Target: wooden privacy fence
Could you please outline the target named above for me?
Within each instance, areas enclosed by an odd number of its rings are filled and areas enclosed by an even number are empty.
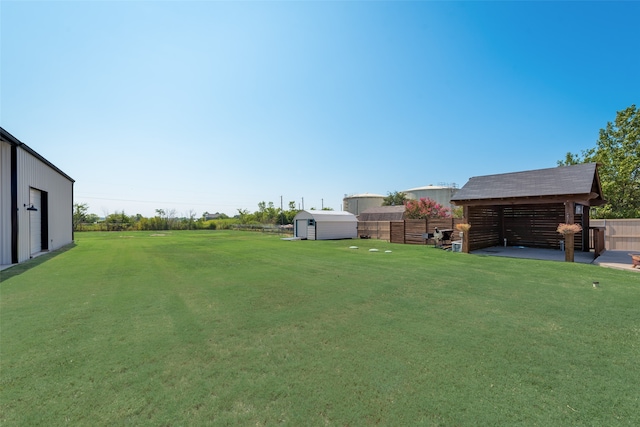
[[[604,227],[590,227],[588,231],[589,233],[589,249],[593,249],[595,257],[598,257],[605,249],[604,231]]]
[[[591,227],[596,227],[604,230],[604,247],[608,250],[619,250],[640,251],[640,218],[634,218],[632,219],[591,219],[590,222]]]
[[[433,233],[435,228],[444,229],[455,229],[456,224],[465,222],[464,219],[440,219],[391,221],[358,221],[358,236],[389,241],[393,243],[422,244],[433,244],[433,241],[426,241],[421,237],[425,233]],[[599,253],[604,248],[611,250],[619,250],[640,251],[640,218],[635,219],[590,220],[590,248]],[[498,214],[492,215],[483,212],[472,219],[472,226],[476,232],[476,240],[487,246],[483,238],[490,240],[490,245],[501,245],[498,235]],[[563,218],[558,217],[546,226],[550,231],[543,233],[536,229],[538,224],[528,223],[526,227],[536,230],[536,236],[541,236],[545,244],[552,247],[556,246],[561,238],[555,231],[558,222],[562,222]],[[514,238],[517,233],[511,231],[509,244],[531,245],[537,243],[523,238],[520,234],[518,239]],[[517,230],[514,225],[507,223],[507,230]],[[575,236],[577,245],[581,242],[580,234]],[[452,240],[458,240],[457,230],[452,236]],[[496,235],[487,236],[489,231]],[[481,232],[486,228],[487,232]],[[598,232],[598,229],[605,232]]]
[[[390,240],[390,221],[358,221],[358,236],[362,238],[370,238],[382,240]]]
[[[450,229],[455,229],[455,225],[459,223],[463,223],[464,219],[442,218],[436,218],[432,219],[411,220],[393,221],[358,221],[358,236],[361,238],[370,238],[382,240],[386,240],[392,243],[415,244],[434,244],[433,240],[428,241],[423,238],[423,234],[428,233],[433,233],[436,227],[443,230]],[[452,240],[459,240],[458,233],[456,230],[452,236]]]

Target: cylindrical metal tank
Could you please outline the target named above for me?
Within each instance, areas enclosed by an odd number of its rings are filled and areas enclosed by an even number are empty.
[[[458,190],[458,188],[454,186],[436,186],[431,185],[422,187],[405,190],[403,191],[409,199],[419,200],[421,198],[428,198],[435,201],[445,207],[453,208],[455,206],[451,204],[451,199]]]
[[[346,194],[343,200],[343,210],[351,213],[355,215],[359,215],[363,211],[369,208],[382,206],[383,200],[385,196],[377,194],[364,193],[362,194],[356,194],[348,196]]]

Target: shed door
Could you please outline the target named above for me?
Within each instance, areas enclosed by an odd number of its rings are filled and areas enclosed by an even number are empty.
[[[30,199],[29,204],[38,210],[28,210],[30,228],[29,226],[30,244],[30,255],[32,255],[41,252],[42,248],[42,234],[41,223],[42,225],[41,216],[42,212],[41,199],[41,191],[31,188],[30,191]]]
[[[306,219],[300,219],[296,220],[296,237],[305,238],[307,238],[307,228],[308,220]]]

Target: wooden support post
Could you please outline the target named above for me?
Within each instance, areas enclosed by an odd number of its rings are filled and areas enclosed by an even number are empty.
[[[473,227],[470,230],[465,233],[464,234],[463,238],[462,251],[464,253],[469,253],[470,251],[470,235],[472,231]],[[463,217],[465,222],[469,223],[469,208],[466,204],[463,208]]]
[[[589,232],[590,226],[590,206],[583,206],[582,221],[582,251],[586,252],[590,252]]]
[[[565,262],[574,262],[574,234],[565,234]],[[575,202],[571,201],[567,201],[565,204],[565,220],[567,224],[574,224],[575,208]]]

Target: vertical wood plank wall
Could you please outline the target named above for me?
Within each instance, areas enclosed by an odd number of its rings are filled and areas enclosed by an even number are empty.
[[[508,246],[521,246],[547,248],[559,248],[563,236],[556,232],[558,224],[566,222],[564,204],[534,204],[530,205],[482,206],[469,206],[469,222],[472,226],[470,232],[469,241],[470,251],[492,246],[502,246],[505,238]],[[583,249],[582,243],[583,239],[582,234],[578,233],[574,238],[574,247],[577,251]],[[582,214],[574,214],[573,220],[577,223],[582,224]]]
[[[624,250],[640,252],[640,218],[632,218],[630,219],[591,219],[590,224],[593,227],[601,227],[605,228],[605,248],[608,250]]]
[[[464,219],[444,218],[434,218],[432,219],[424,219],[393,221],[367,221],[358,223],[358,235],[381,239],[388,240],[392,243],[409,244],[433,244],[433,241],[426,241],[423,236],[426,233],[433,233],[436,227],[444,230],[451,229],[455,229],[455,224],[464,222]],[[459,240],[456,230],[452,236],[452,240]]]

